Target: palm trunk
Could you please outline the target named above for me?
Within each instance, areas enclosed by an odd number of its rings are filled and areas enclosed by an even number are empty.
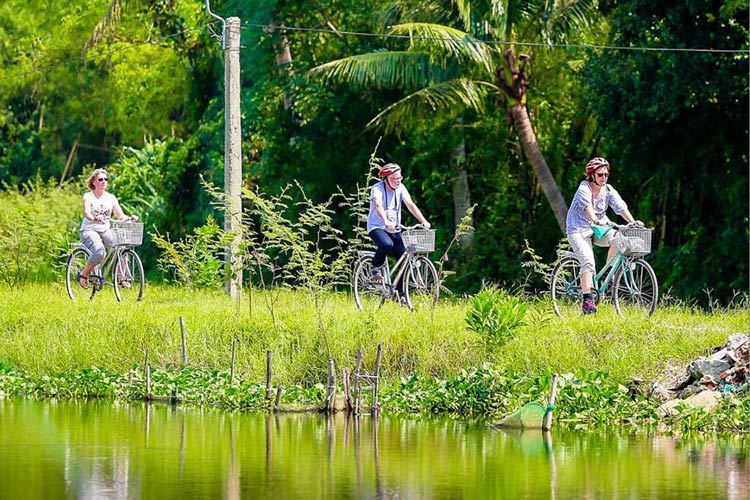
[[[276,64],[281,74],[285,73],[289,76],[293,75],[292,64],[292,58],[288,40],[283,25],[279,25],[276,23],[272,23],[272,27],[279,29],[279,38],[274,45],[275,57]],[[284,109],[288,110],[292,107],[293,101],[292,97],[285,91],[283,94]]]
[[[530,162],[561,229],[564,235],[565,230],[568,207],[541,152],[532,127],[525,103],[528,84],[524,70],[526,63],[530,60],[530,56],[522,54],[518,57],[522,64],[516,65],[516,57],[513,47],[505,51],[505,63],[498,66],[495,73],[497,86],[504,90],[509,104],[508,110],[511,123],[511,127],[515,127],[518,132],[525,153]]]
[[[457,228],[471,207],[471,203],[466,164],[465,143],[463,131],[463,119],[460,117],[456,119],[456,124],[458,132],[457,143],[451,153],[451,163],[454,170],[453,187],[454,209],[454,223]],[[461,234],[458,242],[460,246],[465,248],[472,246],[474,231],[468,231]],[[473,227],[473,221],[469,220],[467,224]]]
[[[525,104],[516,104],[510,108],[510,113],[520,138],[522,145],[555,216],[561,231],[565,233],[567,211],[568,207],[541,152],[526,109]]]

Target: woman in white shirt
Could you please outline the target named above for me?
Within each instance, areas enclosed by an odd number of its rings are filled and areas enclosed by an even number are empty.
[[[84,217],[80,229],[81,242],[88,248],[91,254],[85,267],[79,276],[80,286],[85,289],[89,287],[88,277],[95,266],[102,262],[106,254],[106,249],[112,246],[114,236],[110,226],[110,220],[113,215],[118,219],[136,221],[139,217],[125,215],[116,197],[112,194],[107,192],[108,175],[106,170],[100,168],[93,171],[86,183],[90,190],[83,195],[83,207]]]

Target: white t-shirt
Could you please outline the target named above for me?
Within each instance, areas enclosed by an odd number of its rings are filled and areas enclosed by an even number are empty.
[[[411,200],[410,194],[404,184],[400,184],[395,191],[388,191],[385,186],[384,182],[381,181],[373,186],[371,190],[370,209],[367,221],[367,233],[378,228],[385,229],[385,222],[378,215],[375,209],[375,200],[380,198],[387,218],[397,226],[401,223],[401,209],[403,200]]]
[[[110,226],[110,218],[112,217],[114,208],[117,203],[117,198],[112,194],[105,191],[101,197],[97,197],[93,191],[84,193],[83,200],[88,201],[91,208],[91,213],[95,218],[99,218],[102,222],[97,222],[91,221],[84,216],[80,230],[94,230],[98,232],[103,232],[109,230]]]

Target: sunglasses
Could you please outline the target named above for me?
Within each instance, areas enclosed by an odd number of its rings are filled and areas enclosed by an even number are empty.
[[[103,182],[108,181],[108,178],[104,177],[102,178],[97,178],[96,180],[100,182]]]
[[[610,174],[608,173],[595,173],[596,176],[602,178],[608,178]]]

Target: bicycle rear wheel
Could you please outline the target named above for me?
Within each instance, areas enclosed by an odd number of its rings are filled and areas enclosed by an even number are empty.
[[[368,255],[359,258],[355,263],[352,283],[354,296],[357,307],[361,310],[366,311],[372,311],[376,310],[382,306],[385,300],[387,295],[385,283],[387,276],[382,276],[380,281],[373,279],[372,274],[372,257]]]
[[[142,263],[139,257],[132,249],[127,248],[112,258],[118,259],[113,269],[112,281],[114,285],[114,289],[117,300],[121,302],[133,302],[141,300],[145,284],[145,278]]]
[[[618,314],[624,318],[627,310],[646,312],[649,317],[654,312],[658,299],[658,282],[653,268],[642,257],[624,261],[614,280],[613,299]]]
[[[552,272],[551,281],[551,294],[555,312],[560,317],[575,315],[581,315],[582,294],[580,280],[580,263],[575,257],[565,257],[557,263]]]
[[[93,288],[93,284],[89,282],[89,289],[84,289],[80,286],[79,279],[80,273],[84,270],[90,254],[88,250],[82,246],[74,249],[68,256],[66,265],[65,280],[67,292],[71,300],[76,300],[83,297],[91,296]]]
[[[406,277],[407,281],[405,289],[405,294],[408,306],[412,309],[434,308],[437,302],[439,295],[439,283],[437,270],[432,262],[426,256],[419,256],[413,260],[408,270]]]

